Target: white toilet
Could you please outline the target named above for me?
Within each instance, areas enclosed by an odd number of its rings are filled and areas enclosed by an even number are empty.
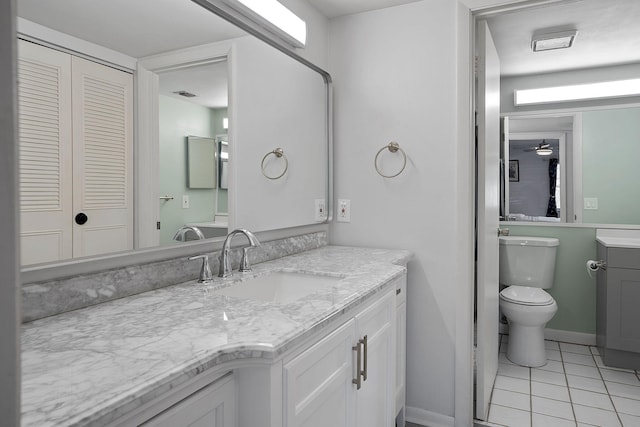
[[[553,297],[543,290],[551,287],[553,283],[558,239],[552,238],[513,236],[500,236],[499,241],[499,284],[508,286],[500,292],[499,305],[509,324],[509,342],[507,352],[507,358],[514,363],[522,366],[537,367],[545,365],[547,361],[544,340],[544,328],[547,322],[552,319],[557,310],[557,305]]]

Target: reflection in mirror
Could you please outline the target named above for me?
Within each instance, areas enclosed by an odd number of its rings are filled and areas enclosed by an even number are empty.
[[[600,108],[568,113],[549,113],[532,116],[518,115],[509,117],[509,145],[508,160],[519,160],[520,182],[504,181],[508,189],[505,193],[508,203],[508,220],[523,221],[559,221],[549,217],[547,212],[550,187],[550,175],[547,167],[541,166],[546,160],[536,154],[535,149],[543,139],[551,144],[554,152],[548,158],[558,157],[555,192],[560,222],[602,224],[640,224],[640,188],[636,184],[640,179],[640,170],[637,166],[637,160],[640,156],[640,106],[626,108],[619,106],[615,108]],[[558,150],[551,142],[555,139],[559,144]],[[532,170],[539,170],[535,176]]]
[[[223,203],[226,214],[227,190],[218,187],[218,144],[215,139],[226,138],[227,129],[224,125],[228,118],[228,90],[227,61],[217,61],[207,64],[175,69],[159,73],[159,161],[161,173],[159,179],[159,190],[161,195],[171,195],[173,199],[160,201],[160,245],[175,244],[173,237],[176,230],[185,225],[197,226],[207,238],[227,235],[227,221],[215,216],[219,211],[219,204]],[[188,232],[186,241],[197,237]]]
[[[509,174],[508,178],[509,190],[509,212],[508,216],[510,220],[559,222],[564,215],[564,197],[562,197],[565,182],[564,169],[561,164],[564,159],[560,155],[560,138],[545,138],[537,139],[535,135],[514,134],[509,133]],[[539,155],[541,150],[551,150],[550,154]]]
[[[114,133],[99,138],[91,160],[97,171],[94,180],[84,180],[73,171],[59,187],[70,188],[71,183],[89,182],[89,190],[125,182],[126,186],[119,190],[130,203],[125,212],[127,226],[116,232],[116,224],[108,224],[91,234],[73,231],[79,227],[86,231],[100,216],[88,205],[67,209],[60,219],[71,232],[55,231],[44,236],[41,220],[21,221],[37,225],[29,233],[41,240],[33,244],[41,248],[44,255],[36,259],[23,255],[23,264],[43,263],[167,244],[179,245],[170,238],[181,226],[198,224],[213,237],[226,232],[227,225],[243,226],[258,231],[314,224],[314,200],[328,197],[328,78],[320,70],[276,50],[192,2],[162,2],[162,6],[149,0],[104,2],[18,0],[18,31],[21,38],[67,54],[62,63],[86,61],[123,74],[137,85],[124,90],[130,100],[120,118],[132,134],[125,148],[114,150],[128,154],[116,162],[113,154],[106,153],[103,142]],[[154,85],[163,85],[173,77],[199,71],[205,80],[186,77],[188,82],[205,81],[209,88],[215,86],[234,87],[233,98],[223,105],[198,106],[176,94],[158,94],[154,104],[150,100]],[[188,188],[186,137],[190,135],[212,138],[216,141],[217,166],[215,188]],[[259,159],[275,142],[288,145],[295,165],[290,180],[274,185],[256,182],[255,173],[259,173]],[[54,108],[68,108],[79,103],[70,97],[72,83],[62,80],[54,92],[61,94]],[[68,147],[61,151],[60,161],[52,166],[54,173],[70,171],[70,154],[75,148]],[[76,129],[66,125],[47,134],[55,141],[66,140]],[[47,189],[48,176],[36,174],[27,184],[37,191]],[[91,118],[99,129],[105,113],[113,110],[99,105],[100,114]],[[228,74],[222,84],[216,71],[204,67],[218,65]],[[31,152],[42,152],[41,135],[25,135],[37,141]],[[226,62],[218,63],[233,51],[235,62],[233,68]],[[85,225],[73,221],[80,212],[88,217]],[[75,111],[64,116],[69,123],[77,121]],[[50,119],[54,115],[40,111],[35,117]],[[196,123],[195,116],[206,116],[206,123]],[[206,61],[189,59],[202,52]],[[104,99],[104,87],[98,84],[99,98]],[[163,65],[163,58],[173,58],[170,67]],[[113,172],[122,163],[127,173]],[[187,85],[180,85],[172,91],[188,90]],[[93,203],[106,204],[107,200],[93,198]],[[22,92],[21,97],[38,90],[32,88]],[[222,125],[222,119],[228,119],[230,129]],[[24,180],[22,194],[29,196]],[[207,58],[210,48],[218,53]],[[118,31],[113,31],[113,22],[118,22]],[[174,59],[183,54],[182,63]],[[20,117],[29,118],[24,109]],[[158,67],[147,67],[155,61]],[[46,170],[34,166],[33,171]],[[106,219],[116,218],[112,212]]]
[[[532,147],[531,141],[559,137],[560,145],[556,178],[556,195],[560,221],[570,223],[640,225],[640,187],[634,184],[640,180],[640,172],[634,161],[639,156],[640,120],[639,97],[612,97],[600,99],[518,106],[514,105],[514,90],[531,89],[636,78],[640,70],[640,51],[636,48],[640,35],[640,27],[628,16],[637,16],[640,6],[636,0],[582,0],[578,2],[561,1],[514,9],[498,14],[491,14],[487,19],[501,62],[501,115],[509,118],[507,129],[512,139],[530,140],[523,145]],[[548,213],[551,184],[548,170],[544,177],[540,175],[532,179],[539,187],[521,191],[523,183],[503,180],[504,210],[509,220],[549,221]],[[579,31],[572,48],[533,53],[530,43],[531,35],[543,29],[571,26]],[[510,154],[507,149],[503,154],[503,161],[534,152]],[[521,181],[526,167],[519,158]]]

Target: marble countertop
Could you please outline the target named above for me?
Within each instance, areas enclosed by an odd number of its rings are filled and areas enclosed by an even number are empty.
[[[205,370],[224,363],[244,359],[274,359],[383,289],[389,281],[403,274],[411,253],[406,251],[327,246],[256,265],[252,274],[260,275],[275,271],[303,272],[312,274],[344,276],[335,287],[326,289],[284,305],[223,296],[213,292],[214,287],[228,286],[230,278],[207,286],[192,282],[168,287],[35,321],[23,325],[22,342],[22,426],[74,426],[106,424]],[[236,280],[242,276],[235,272]]]

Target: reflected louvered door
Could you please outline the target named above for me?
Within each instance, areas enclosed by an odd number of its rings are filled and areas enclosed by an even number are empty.
[[[73,79],[73,135],[74,215],[86,214],[86,222],[74,221],[73,244],[74,257],[128,250],[133,249],[133,175],[132,171],[133,139],[132,111],[133,99],[133,75],[79,58],[72,57]]]
[[[71,59],[69,55],[28,42],[20,40],[18,46],[19,51],[18,72],[19,124],[19,143],[21,238],[21,257],[23,265],[66,259],[72,257],[72,191],[71,128]]]

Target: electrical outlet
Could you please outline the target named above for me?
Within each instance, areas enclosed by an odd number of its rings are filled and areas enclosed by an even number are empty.
[[[325,199],[315,199],[314,210],[315,213],[314,216],[315,221],[320,222],[325,221],[327,218]]]
[[[346,199],[339,199],[338,201],[337,208],[338,212],[337,213],[337,222],[350,222],[351,209],[350,206],[350,200]]]
[[[187,195],[183,195],[182,198],[182,207],[183,209],[187,209],[190,207],[189,204],[189,196]]]

